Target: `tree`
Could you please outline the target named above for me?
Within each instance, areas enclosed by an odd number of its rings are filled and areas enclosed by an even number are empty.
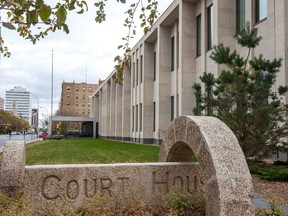
[[[9,112],[2,110],[0,110],[0,130],[7,132],[8,129],[15,131],[23,131],[23,129],[27,129],[29,127],[29,123],[27,120],[21,119],[18,117]]]
[[[41,0],[1,0],[0,7],[1,12],[5,11],[8,19],[0,22],[2,26],[11,30],[15,30],[18,32],[19,36],[31,41],[34,45],[39,40],[45,37],[50,33],[58,30],[62,30],[68,34],[69,32],[69,27],[66,22],[66,18],[70,12],[74,12],[81,14],[88,10],[88,5],[86,0],[63,0],[52,2]],[[123,50],[123,56],[115,56],[116,67],[118,72],[117,81],[121,84],[124,67],[130,63],[130,50],[129,41],[136,33],[136,28],[134,20],[137,9],[140,9],[139,18],[141,23],[140,24],[144,31],[144,33],[147,33],[158,16],[157,6],[159,2],[156,0],[134,0],[134,1],[126,12],[127,17],[124,21],[124,27],[128,28],[127,36],[123,37],[123,44],[119,45],[117,48]],[[95,21],[99,24],[106,20],[105,5],[106,0],[94,0],[94,4],[96,11]],[[8,47],[4,45],[4,39],[0,34],[0,51],[5,55],[3,56],[8,57],[12,54],[8,51]],[[120,3],[126,3],[126,0],[115,0]]]
[[[246,157],[254,157],[259,160],[267,156],[278,147],[284,148],[288,148],[288,143],[286,138],[288,135],[288,105],[283,103],[283,97],[288,90],[288,86],[279,86],[278,91],[274,93],[274,89],[277,73],[281,66],[282,59],[277,59],[269,60],[260,55],[251,59],[251,50],[257,46],[261,40],[261,37],[257,36],[257,28],[250,28],[249,22],[245,29],[235,36],[237,43],[249,50],[246,58],[241,57],[236,51],[232,51],[227,47],[222,44],[215,46],[211,54],[210,58],[220,65],[225,65],[225,68],[217,78],[213,74],[205,72],[200,78],[202,85],[198,83],[193,86],[197,104],[193,111],[195,115],[205,114],[217,117],[227,124],[235,134],[241,146]],[[202,93],[202,86],[206,87]]]

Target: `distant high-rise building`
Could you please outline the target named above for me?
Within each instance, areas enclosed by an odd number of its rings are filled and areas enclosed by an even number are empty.
[[[59,113],[57,114],[64,116],[79,116],[88,117],[90,116],[91,108],[91,97],[98,87],[98,84],[77,83],[73,82],[71,83],[63,81],[62,85],[62,89],[60,102],[59,107]],[[68,127],[68,131],[78,130],[80,129],[78,124],[74,124],[70,123]]]
[[[29,93],[26,89],[19,86],[15,86],[13,89],[6,91],[5,102],[5,110],[13,113],[19,117],[20,118],[28,120],[31,118],[31,110],[30,91]]]
[[[4,110],[4,100],[1,96],[0,99],[0,109]]]

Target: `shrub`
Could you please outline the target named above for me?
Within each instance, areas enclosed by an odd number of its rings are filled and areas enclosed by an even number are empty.
[[[249,167],[250,173],[259,175],[262,179],[271,180],[288,181],[288,166],[286,167],[260,167],[262,168],[255,166],[251,166]]]
[[[262,208],[257,210],[256,212],[256,216],[287,216],[288,214],[285,213],[282,209],[280,205],[278,204],[273,200],[269,202],[270,209],[266,209]]]

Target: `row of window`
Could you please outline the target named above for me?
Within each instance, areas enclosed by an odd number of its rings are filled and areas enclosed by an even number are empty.
[[[68,108],[66,111],[66,114],[70,114],[70,110]],[[78,114],[79,112],[79,111],[77,108],[75,111],[75,114]],[[82,109],[82,114],[85,114],[85,109]],[[90,110],[88,110],[88,114],[90,114]]]
[[[136,61],[136,65],[134,61],[133,64],[133,87],[137,86],[137,85],[142,83],[143,79],[143,55],[141,55],[140,58],[140,68],[139,65],[139,60],[137,57]],[[140,75],[139,73],[140,71]]]
[[[214,36],[213,33],[214,25],[213,27],[214,22],[213,17],[213,4],[212,4],[207,7],[206,15],[207,17],[207,50],[209,50],[213,47],[214,43],[213,40]],[[244,29],[245,27],[246,20],[245,15],[245,1],[247,0],[236,0],[236,31],[238,32]],[[267,18],[267,0],[254,0],[254,4],[255,24],[256,24]],[[201,39],[202,37],[201,32],[202,34],[201,27],[201,14],[199,14],[196,18],[196,56],[200,56],[201,54]]]
[[[66,91],[71,91],[71,86],[66,86]],[[82,89],[82,92],[86,92],[86,88],[84,86]],[[90,87],[88,87],[88,92],[92,92],[92,88]],[[79,92],[79,87],[77,87],[75,88],[76,92]]]
[[[69,93],[66,95],[67,100],[68,99],[71,97]],[[75,99],[79,99],[79,95],[77,93],[75,96]],[[82,96],[82,99],[85,99],[86,97],[86,96],[84,93]],[[89,97],[90,100],[92,96],[92,95],[89,94],[88,98]]]
[[[70,106],[70,101],[67,101],[66,104],[68,106]],[[82,107],[85,107],[86,103],[85,105],[85,102],[82,102]],[[78,101],[77,103],[76,101],[75,106],[78,107],[79,105]],[[88,107],[92,106],[91,105],[90,101],[88,104]]]

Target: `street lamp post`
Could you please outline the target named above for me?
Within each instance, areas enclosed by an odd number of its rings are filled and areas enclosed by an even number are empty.
[[[39,100],[37,96],[31,92],[29,93],[34,96],[37,100],[38,109],[37,110],[37,119],[36,123],[37,133],[37,138],[39,138]]]

